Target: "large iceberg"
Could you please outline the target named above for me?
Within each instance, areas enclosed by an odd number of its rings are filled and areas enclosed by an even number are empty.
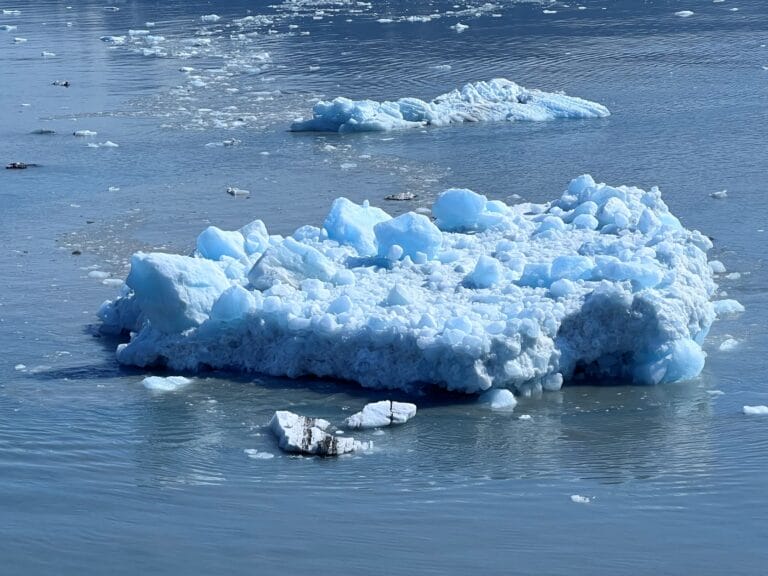
[[[291,124],[291,131],[357,132],[370,131],[385,131],[429,125],[443,126],[453,123],[487,121],[543,121],[561,118],[598,118],[610,116],[609,110],[603,105],[576,97],[526,88],[506,79],[498,79],[469,83],[460,88],[439,96],[429,102],[410,97],[395,101],[353,100],[340,96],[330,101],[321,101],[313,106],[313,118],[297,120]]]
[[[336,199],[322,228],[305,225],[288,237],[271,235],[259,220],[233,232],[210,227],[199,235],[193,256],[138,253],[132,257],[131,269],[120,297],[104,303],[99,312],[105,331],[130,333],[130,341],[117,347],[118,362],[139,366],[163,366],[177,370],[224,369],[293,377],[311,375],[356,381],[367,387],[413,391],[429,384],[473,394],[499,387],[523,394],[560,387],[564,382],[583,379],[646,383],[672,382],[697,377],[705,362],[701,345],[716,315],[711,299],[717,290],[706,255],[712,244],[704,234],[684,228],[664,203],[659,190],[599,184],[587,175],[574,179],[560,198],[549,203],[508,205],[462,188],[443,192],[433,205],[434,220],[412,212],[393,218],[380,209]]]

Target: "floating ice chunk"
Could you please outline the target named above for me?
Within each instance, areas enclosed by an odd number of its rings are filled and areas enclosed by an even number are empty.
[[[219,15],[215,14],[207,14],[209,15],[205,15],[201,16],[201,21],[204,22],[209,23],[213,23],[217,22],[222,19]]]
[[[98,270],[93,270],[88,273],[88,277],[101,280],[108,278],[111,275],[107,272]]]
[[[345,420],[345,425],[351,429],[383,427],[398,424],[403,424],[415,416],[417,409],[416,404],[397,402],[387,400],[366,404],[361,412],[357,412]]]
[[[116,148],[120,146],[118,144],[108,140],[107,141],[99,143],[98,144],[99,147],[108,148]]]
[[[459,22],[457,22],[457,23],[451,26],[450,28],[454,30],[458,33],[460,33],[464,31],[469,28],[469,26]]]
[[[523,414],[519,416],[518,415],[518,420],[525,421],[530,421],[532,420],[532,416],[528,414]]]
[[[323,456],[335,456],[359,450],[364,450],[370,448],[370,443],[363,443],[347,437],[341,437],[325,432],[330,425],[328,421],[317,418],[309,418],[286,411],[276,411],[269,425],[271,430],[277,438],[279,447],[286,452]]]
[[[719,345],[718,350],[728,352],[736,349],[739,345],[739,341],[733,338],[728,338]]]
[[[266,460],[274,458],[274,454],[267,452],[260,451],[256,449],[244,449],[244,453],[250,458],[260,460]]]
[[[695,14],[693,13],[695,12],[688,10],[683,10],[675,12],[675,16],[677,16],[683,18],[689,17]]]
[[[115,36],[107,35],[105,36],[101,36],[100,39],[103,42],[115,45],[122,45],[126,43],[126,36]]]
[[[166,377],[150,376],[143,379],[142,383],[145,388],[154,392],[171,392],[176,391],[192,383],[192,380],[181,376],[172,376]]]
[[[459,232],[438,229],[426,216],[410,213],[391,219],[383,211],[341,200],[334,203],[323,229],[305,225],[289,237],[270,236],[259,220],[234,233],[209,228],[194,257],[137,254],[121,297],[98,310],[106,332],[134,332],[129,343],[120,347],[116,356],[122,364],[165,365],[178,371],[214,367],[290,376],[315,375],[356,381],[368,387],[412,390],[427,384],[474,394],[496,387],[522,394],[557,389],[577,376],[651,384],[696,378],[705,362],[702,344],[716,316],[711,299],[717,290],[706,255],[712,244],[704,234],[684,229],[665,204],[658,189],[607,186],[586,176],[575,179],[557,200],[544,204],[506,205],[488,200],[480,213],[498,216],[500,225]],[[574,226],[574,220],[584,214],[610,223],[594,229]],[[475,196],[460,193],[461,202]]]
[[[3,24],[5,25],[0,25],[0,30],[7,31],[12,31],[17,29],[17,26],[15,25],[11,25]]]
[[[22,371],[26,369],[26,365],[22,364],[17,364],[14,366],[14,370],[18,371]]]
[[[13,42],[18,44],[27,42],[27,39],[23,37],[14,37],[13,40]]]
[[[488,405],[492,410],[507,411],[512,411],[517,405],[517,401],[514,395],[510,390],[494,388],[480,395],[478,402]]]
[[[496,79],[466,85],[461,88],[439,96],[429,103],[416,98],[403,98],[393,102],[389,101],[381,102],[366,100],[355,101],[341,97],[315,104],[312,119],[298,120],[291,125],[291,131],[325,131],[340,132],[383,131],[432,125],[444,125],[464,122],[514,120],[540,121],[561,118],[596,118],[609,116],[608,109],[597,103],[561,94],[527,89],[506,79]]]
[[[746,415],[768,415],[768,406],[762,405],[758,405],[754,406],[745,405],[743,408],[743,413]]]
[[[226,193],[230,195],[235,197],[242,196],[242,197],[250,195],[250,190],[243,189],[236,187],[230,186],[226,188]]]
[[[149,36],[150,34],[150,30],[144,29],[129,29],[128,34],[129,36],[134,37],[142,37]]]
[[[42,50],[41,55],[43,58],[49,58],[56,57],[56,53],[51,52],[47,51],[43,51]]]
[[[98,133],[94,131],[88,130],[78,130],[74,132],[73,131],[73,135],[77,137],[92,137],[97,135]]]
[[[587,504],[591,502],[591,498],[584,496],[575,494],[570,496],[571,501],[575,503],[583,504]]]
[[[710,194],[711,197],[717,199],[722,199],[727,198],[727,190],[719,190],[721,191],[717,191]]]
[[[713,303],[715,312],[719,316],[741,313],[745,311],[744,306],[736,300],[731,299],[717,300]]]
[[[21,11],[17,9],[3,9],[2,12],[3,15],[11,15],[16,16],[21,15]]]
[[[723,274],[727,271],[725,265],[721,261],[715,260],[709,260],[709,267],[713,274]]]

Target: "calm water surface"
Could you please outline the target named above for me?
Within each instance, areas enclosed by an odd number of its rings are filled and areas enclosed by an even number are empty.
[[[539,574],[544,575],[763,574],[768,560],[768,420],[740,414],[744,404],[768,404],[765,380],[768,312],[766,259],[768,80],[768,4],[762,1],[593,1],[568,6],[502,2],[494,8],[448,2],[255,2],[57,1],[0,2],[21,14],[0,14],[0,49],[0,161],[38,162],[38,168],[0,174],[0,574],[275,573]],[[660,185],[671,208],[686,224],[715,238],[713,255],[738,275],[721,279],[721,290],[745,304],[747,313],[717,322],[706,344],[707,366],[698,380],[662,387],[581,386],[522,400],[513,415],[493,414],[452,395],[417,399],[419,416],[403,428],[361,435],[376,442],[374,452],[331,461],[281,455],[265,426],[274,410],[284,408],[337,421],[381,394],[334,381],[293,381],[211,373],[179,393],[153,395],[139,384],[145,373],[120,367],[114,362],[114,342],[97,336],[94,313],[102,301],[115,296],[131,255],[138,248],[190,252],[196,235],[210,223],[233,229],[261,217],[274,234],[321,222],[333,198],[369,199],[394,214],[427,205],[446,187],[466,186],[493,198],[543,201],[559,195],[570,179],[586,171],[611,184]],[[481,124],[388,134],[338,135],[290,134],[285,128],[319,97],[429,98],[466,82],[498,76],[603,102],[614,113],[609,119],[538,124]],[[144,28],[164,40],[135,36],[117,47],[98,38],[125,35]],[[419,194],[413,203],[385,203],[384,196],[405,190]],[[248,200],[225,195],[227,185],[252,190]],[[402,17],[441,14],[429,22],[404,22]],[[728,336],[740,341],[732,352],[718,350]],[[76,129],[99,132],[88,140],[71,136]],[[275,455],[270,460],[248,457],[252,449]],[[571,502],[574,493],[591,498],[588,506]],[[119,143],[117,148],[87,148],[86,143]],[[205,24],[199,17],[213,12],[223,19]],[[458,21],[470,26],[460,35],[449,27]],[[718,201],[709,195],[725,188],[728,197]],[[30,134],[40,128],[56,130],[55,135]],[[70,80],[70,88],[51,85],[54,80]],[[234,137],[239,146],[215,146]]]

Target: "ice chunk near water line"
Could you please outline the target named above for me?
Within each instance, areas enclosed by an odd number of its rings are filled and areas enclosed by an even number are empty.
[[[349,428],[353,429],[382,427],[399,424],[403,424],[412,418],[416,415],[417,408],[415,404],[384,400],[377,402],[367,404],[362,411],[354,414],[345,420],[345,425]]]
[[[309,375],[342,379],[379,389],[428,390],[430,385],[474,395],[496,388],[524,395],[560,388],[567,381],[589,379],[655,384],[695,378],[706,360],[701,346],[716,316],[712,298],[718,290],[706,255],[712,244],[702,233],[685,229],[663,201],[659,190],[599,184],[586,175],[572,181],[559,198],[549,203],[508,205],[467,190],[449,189],[434,202],[435,223],[414,211],[392,218],[383,210],[341,199],[334,202],[322,227],[303,226],[287,237],[270,235],[259,219],[235,232],[211,226],[200,234],[193,256],[136,253],[122,295],[99,310],[103,331],[132,333],[130,341],[116,350],[120,363],[193,371],[208,367],[293,377]],[[577,224],[584,215],[594,219],[594,227]]]
[[[573,503],[584,504],[589,504],[592,500],[588,497],[574,494],[570,496],[570,498]]]
[[[736,300],[732,299],[725,299],[723,300],[719,300],[714,302],[715,313],[719,316],[743,313],[745,310],[744,306]]]
[[[326,431],[330,426],[330,422],[322,419],[304,417],[288,411],[276,411],[270,422],[269,427],[278,440],[279,447],[286,452],[310,455],[327,456],[337,456],[355,451],[369,449],[372,444],[357,441],[348,437],[341,437],[331,434]]]
[[[478,402],[486,405],[493,410],[512,412],[517,405],[517,401],[514,395],[510,390],[504,389],[496,389],[494,388],[480,395],[478,399]]]
[[[743,413],[746,415],[768,415],[768,406],[762,405],[758,405],[754,406],[745,405],[743,408]]]
[[[318,131],[341,132],[385,131],[434,125],[440,126],[454,123],[488,121],[542,121],[560,118],[598,118],[610,116],[609,110],[603,105],[576,97],[527,89],[507,79],[501,78],[467,84],[460,88],[439,96],[429,102],[411,97],[402,98],[396,101],[352,100],[340,96],[331,101],[319,101],[313,108],[313,118],[294,121],[290,129],[294,131]]]
[[[179,390],[192,383],[192,380],[181,376],[172,376],[166,377],[150,376],[142,379],[142,385],[147,389],[154,392],[171,392]]]

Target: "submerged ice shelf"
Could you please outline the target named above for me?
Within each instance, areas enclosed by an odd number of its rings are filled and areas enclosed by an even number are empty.
[[[429,102],[410,97],[393,101],[353,100],[341,97],[315,104],[312,118],[297,120],[291,126],[292,131],[358,132],[366,131],[385,131],[429,125],[443,126],[453,123],[487,121],[543,121],[561,118],[598,118],[610,116],[609,110],[603,105],[576,97],[525,88],[507,79],[500,78],[467,84],[460,88],[439,96]]]
[[[211,226],[199,235],[194,256],[154,253],[135,253],[121,297],[104,303],[99,312],[105,331],[131,333],[131,341],[118,347],[117,359],[124,364],[191,370],[212,367],[293,377],[312,375],[352,380],[368,387],[412,390],[427,383],[471,394],[499,387],[522,393],[559,388],[563,382],[580,378],[606,378],[639,383],[669,382],[697,377],[705,362],[701,344],[717,314],[711,299],[717,290],[706,255],[712,244],[702,233],[685,229],[664,203],[659,190],[598,184],[588,175],[574,179],[559,199],[549,203],[508,205],[462,188],[443,191],[432,208],[434,219],[411,212],[392,218],[379,208],[338,198],[321,228],[305,225],[286,238],[270,234],[259,219],[234,232]]]

